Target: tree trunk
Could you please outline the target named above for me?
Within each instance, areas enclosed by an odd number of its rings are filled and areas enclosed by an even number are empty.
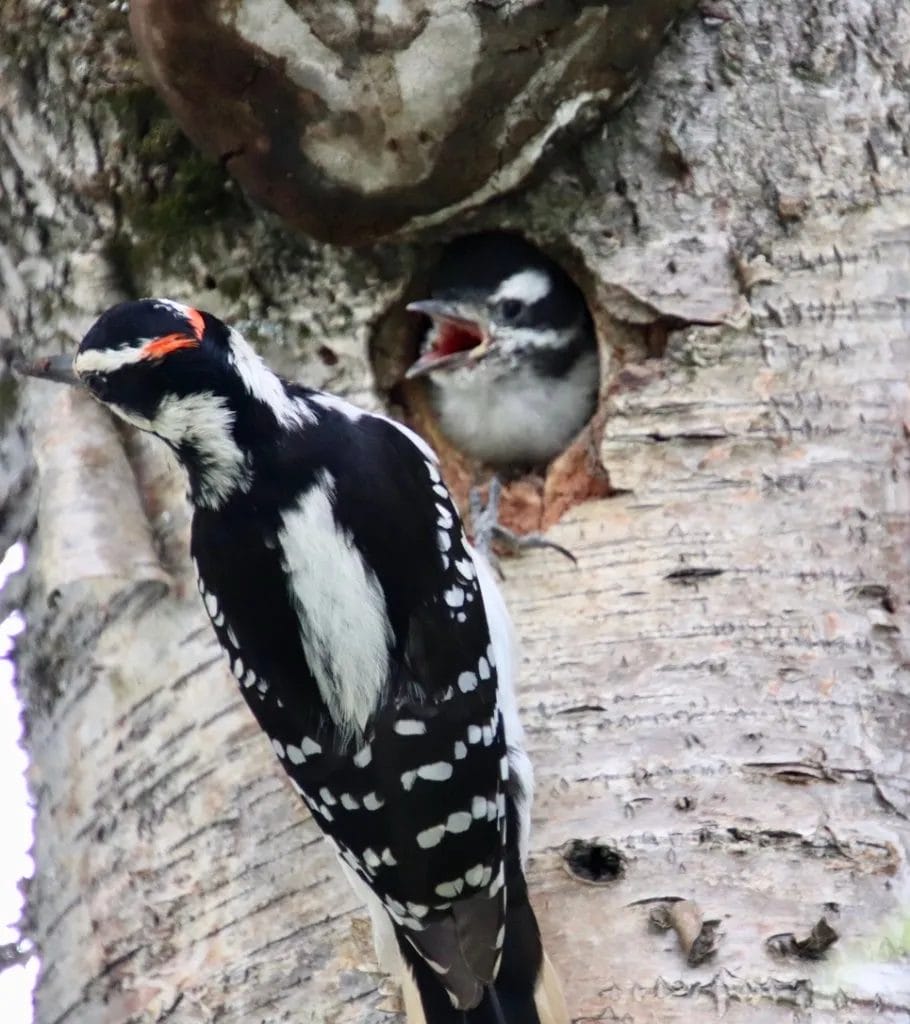
[[[561,155],[545,180],[475,217],[471,226],[517,226],[567,260],[592,300],[607,358],[601,455],[615,494],[571,508],[550,534],[578,556],[578,567],[545,551],[506,563],[505,592],[524,646],[520,698],[538,780],[529,883],[574,1019],[699,1020],[712,1011],[734,1022],[906,1020],[910,1007],[908,595],[910,372],[910,9],[900,0],[799,4],[779,0],[708,4],[677,31],[639,95],[600,135]],[[117,426],[92,402],[41,383],[24,384],[2,377],[2,540],[29,542],[26,584],[16,593],[29,625],[18,647],[36,808],[35,872],[27,925],[42,957],[36,1023],[383,1021],[390,1001],[375,967],[363,913],[244,705],[205,620],[189,568],[183,480],[156,443]],[[417,241],[355,252],[318,246],[291,235],[189,148],[139,75],[118,6],[4,0],[0,62],[0,338],[5,353],[71,348],[99,311],[118,299],[153,293],[188,299],[236,323],[283,373],[379,408],[370,355],[375,329],[432,251]],[[684,938],[648,923],[668,909]],[[710,922],[690,955],[698,914]]]

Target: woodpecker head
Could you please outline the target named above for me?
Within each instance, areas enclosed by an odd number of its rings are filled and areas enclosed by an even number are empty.
[[[66,355],[40,360],[26,369],[31,375],[79,385],[124,420],[165,440],[188,470],[193,495],[203,505],[218,506],[236,489],[244,489],[250,478],[250,452],[257,437],[270,438],[267,427],[299,425],[302,412],[284,390],[283,382],[267,368],[242,336],[212,315],[167,299],[146,299],[115,305],[101,316],[84,337],[73,360]]]
[[[125,419],[153,432],[166,415],[167,403],[176,396],[213,389],[215,377],[224,376],[227,351],[227,329],[214,318],[190,307],[166,300],[149,299],[118,304],[101,315],[82,340],[71,365],[74,381],[87,389],[91,395]]]
[[[561,267],[519,236],[495,232],[466,236],[453,242],[447,249],[430,284],[431,298],[408,304],[408,310],[426,315],[431,320],[418,358],[405,375],[410,379],[431,374],[441,386],[453,371],[495,366],[499,369],[528,360],[542,371],[556,374],[583,349],[592,349],[595,344],[592,320],[581,292]]]

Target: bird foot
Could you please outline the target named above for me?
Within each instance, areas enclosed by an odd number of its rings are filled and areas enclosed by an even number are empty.
[[[569,550],[537,533],[519,535],[499,522],[499,508],[503,484],[497,476],[492,476],[488,487],[487,500],[484,505],[480,488],[472,488],[469,495],[469,506],[475,546],[502,578],[503,574],[493,547],[495,541],[508,549],[511,554],[516,556],[526,549],[553,549],[577,565],[577,559]]]

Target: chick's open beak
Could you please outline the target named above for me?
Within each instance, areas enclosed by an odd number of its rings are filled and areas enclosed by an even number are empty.
[[[71,355],[62,354],[53,356],[40,357],[32,361],[17,363],[15,367],[22,374],[45,380],[73,385],[78,385],[82,383],[75,373],[73,367],[73,359]]]
[[[466,302],[430,299],[413,302],[406,307],[408,311],[422,314],[434,321],[434,329],[431,335],[432,343],[406,372],[405,379],[413,379],[443,368],[452,368],[480,360],[488,352],[490,337],[488,318],[481,306]]]

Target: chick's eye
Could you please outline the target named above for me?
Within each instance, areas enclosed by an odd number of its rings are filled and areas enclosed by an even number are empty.
[[[504,299],[499,306],[499,311],[503,319],[507,322],[513,322],[520,316],[523,310],[523,304],[520,300],[514,299]]]

